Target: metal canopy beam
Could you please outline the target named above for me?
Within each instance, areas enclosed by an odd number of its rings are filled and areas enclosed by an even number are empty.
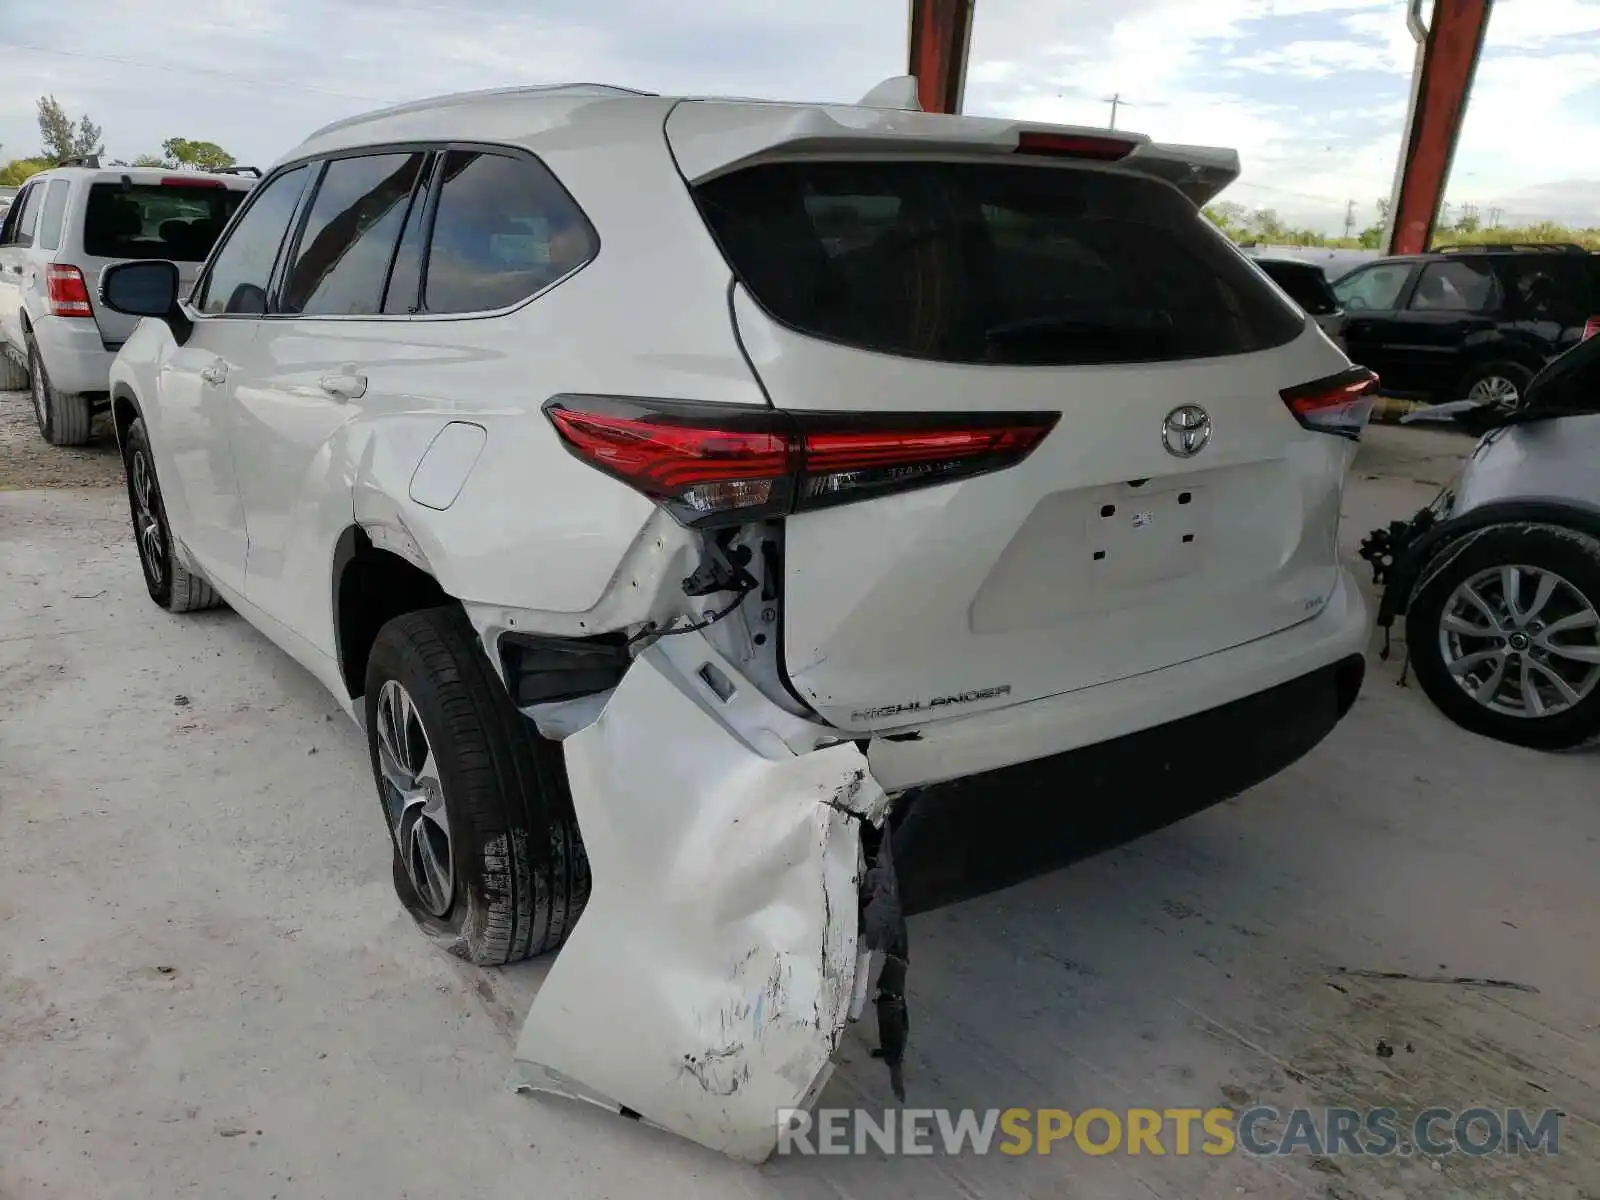
[[[961,107],[970,40],[971,24],[975,0],[910,0],[909,73],[917,79],[919,105],[927,112],[958,113]]]
[[[1384,251],[1394,254],[1419,254],[1429,247],[1441,206],[1494,0],[1435,0],[1430,22],[1422,21],[1423,0],[1410,0],[1408,24],[1419,45],[1411,104],[1391,201]]]

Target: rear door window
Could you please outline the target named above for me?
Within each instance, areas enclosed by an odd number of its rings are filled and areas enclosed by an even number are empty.
[[[299,239],[295,260],[286,277],[278,311],[308,315],[373,315],[381,311],[385,283],[407,215],[408,207],[427,155],[420,152],[338,158],[328,162]]]
[[[598,250],[598,238],[581,210],[551,173],[533,158],[469,150],[450,150],[445,157],[424,276],[422,310],[428,313],[488,312],[511,306],[546,288],[589,261]]]
[[[1286,343],[1303,331],[1303,317],[1284,303],[1179,193],[1161,183],[1103,171],[1028,165],[899,161],[765,163],[717,178],[695,188],[704,217],[741,282],[775,319],[803,333],[889,354],[951,362],[1050,365],[1121,363],[1201,358],[1251,352]]]
[[[59,249],[71,184],[65,178],[51,181],[45,196],[38,229],[37,243],[41,249],[54,250]]]
[[[1424,266],[1408,306],[1413,311],[1488,312],[1498,307],[1498,289],[1493,271],[1487,261],[1452,261],[1428,263]]]
[[[1387,311],[1396,309],[1414,268],[1413,262],[1379,264],[1359,269],[1343,277],[1332,288],[1341,305],[1349,312],[1368,310]]]
[[[83,252],[92,257],[132,260],[153,258],[193,263],[204,260],[246,193],[207,181],[185,181],[178,177],[174,181],[155,184],[94,183],[90,188],[84,216]]]

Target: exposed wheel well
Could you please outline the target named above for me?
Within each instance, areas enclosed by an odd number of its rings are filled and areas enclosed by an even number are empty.
[[[336,645],[343,679],[350,698],[359,698],[364,692],[368,659],[378,632],[390,620],[406,613],[447,604],[452,601],[432,576],[397,555],[374,547],[364,532],[352,526],[340,538],[334,557],[334,602]]]
[[[119,447],[125,444],[127,431],[135,419],[139,417],[140,413],[130,394],[124,390],[120,389],[113,393],[111,403],[114,429],[116,441]]]

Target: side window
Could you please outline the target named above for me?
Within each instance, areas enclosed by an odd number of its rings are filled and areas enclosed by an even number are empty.
[[[51,180],[46,192],[38,228],[37,243],[41,249],[54,250],[59,249],[68,197],[71,185],[66,179]]]
[[[413,195],[410,208],[390,272],[382,309],[385,314],[411,314],[420,311],[420,294],[423,268],[426,260],[428,202],[433,190],[430,186],[431,170],[431,166],[424,168],[424,180]]]
[[[299,166],[271,180],[254,191],[246,210],[217,251],[193,301],[204,314],[265,314],[267,307],[267,291],[275,261],[310,174],[310,167]]]
[[[308,315],[372,315],[381,311],[385,283],[407,216],[409,202],[428,155],[419,152],[338,158],[328,162],[301,234],[294,262],[287,275],[278,311]]]
[[[40,198],[46,186],[41,182],[26,186],[15,200],[8,214],[4,232],[4,244],[27,247],[32,245],[40,207]]]
[[[598,239],[581,210],[544,166],[527,157],[453,149],[446,154],[424,279],[423,311],[430,313],[463,313],[492,311],[510,306],[534,294],[590,260],[598,250]]]
[[[1493,271],[1486,262],[1446,261],[1429,263],[1423,269],[1409,306],[1412,311],[1448,311],[1481,312],[1494,308],[1497,292]]]
[[[1581,324],[1590,314],[1582,261],[1575,256],[1543,254],[1537,256],[1519,257],[1508,256],[1497,264],[1506,293],[1519,315]]]
[[[1389,263],[1366,267],[1350,274],[1334,285],[1334,291],[1342,306],[1348,311],[1375,310],[1391,310],[1397,307],[1398,301],[1412,270],[1411,263]]]

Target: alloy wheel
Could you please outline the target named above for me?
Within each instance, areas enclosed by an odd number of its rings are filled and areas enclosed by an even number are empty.
[[[450,910],[454,895],[453,860],[447,807],[436,759],[414,701],[400,682],[390,679],[380,689],[377,710],[378,764],[382,780],[383,798],[400,861],[422,907],[432,916],[443,918]]]
[[[1520,401],[1520,391],[1516,384],[1511,380],[1499,375],[1488,375],[1476,381],[1469,390],[1467,399],[1505,409],[1514,409]]]
[[[35,353],[30,359],[30,391],[38,427],[42,434],[48,424],[48,397],[42,364]]]
[[[160,587],[166,578],[166,546],[158,513],[158,492],[153,470],[144,449],[140,447],[132,452],[130,468],[130,479],[134,510],[133,517],[136,539],[144,565],[153,586]]]
[[[1454,589],[1441,612],[1438,643],[1445,665],[1457,684],[1480,704],[1494,712],[1518,718],[1544,718],[1565,712],[1583,701],[1600,683],[1600,614],[1594,600],[1556,572],[1524,565],[1503,565],[1477,572]]]

